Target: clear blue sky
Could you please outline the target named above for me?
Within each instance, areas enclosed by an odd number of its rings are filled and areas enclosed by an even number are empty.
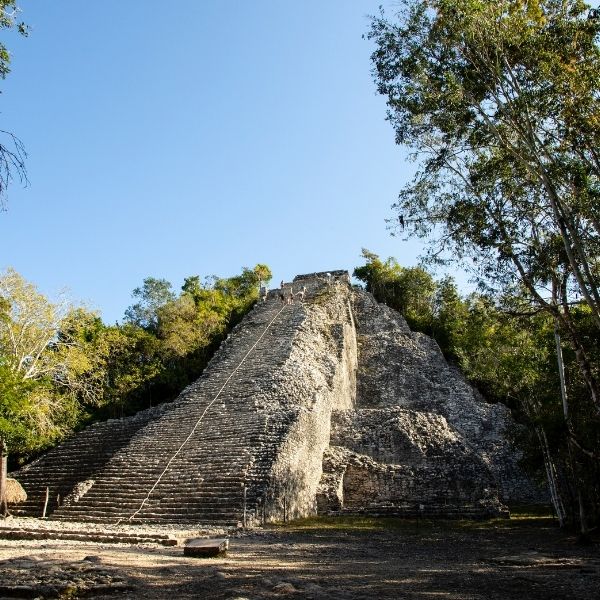
[[[370,72],[371,43],[362,38],[381,0],[260,0],[227,2],[218,0],[107,0],[103,2],[21,0],[22,17],[32,28],[27,40],[5,32],[4,40],[12,53],[12,73],[0,85],[0,127],[20,136],[28,152],[29,188],[14,184],[8,193],[8,211],[0,214],[0,268],[11,266],[49,295],[66,286],[72,297],[100,310],[107,323],[120,319],[131,300],[131,292],[147,275],[169,279],[177,290],[187,275],[232,275],[261,261],[273,269],[274,282],[305,272],[357,267],[362,246],[407,265],[415,264],[419,248],[389,236],[384,222],[400,188],[413,171],[404,151],[395,145],[391,126],[385,120],[385,102],[376,95]]]

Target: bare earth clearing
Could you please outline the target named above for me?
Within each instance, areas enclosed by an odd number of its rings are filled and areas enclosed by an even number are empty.
[[[422,523],[388,520],[346,519],[342,526],[331,519],[240,535],[231,539],[229,553],[225,558],[201,559],[183,557],[182,548],[147,545],[100,544],[57,540],[0,540],[0,598],[28,597],[95,598],[192,598],[231,599],[282,598],[348,599],[401,598],[414,599],[435,598],[456,599],[597,600],[600,596],[600,559],[598,539],[590,546],[577,546],[575,538],[560,532],[549,518],[487,523]]]

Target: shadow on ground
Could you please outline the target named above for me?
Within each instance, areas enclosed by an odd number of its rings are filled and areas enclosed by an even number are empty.
[[[85,560],[92,566],[90,580],[97,576],[100,585],[112,584],[114,589],[83,585],[69,597],[184,598],[238,599],[281,598],[347,599],[400,598],[412,599],[443,598],[451,600],[522,600],[597,600],[600,587],[600,558],[597,543],[584,547],[576,544],[574,536],[565,535],[548,518],[493,523],[370,522],[363,520],[329,525],[327,521],[297,523],[290,526],[232,539],[228,557],[212,559],[198,559],[183,557],[181,548],[160,548],[88,545],[49,542],[43,547],[32,542],[27,548],[15,546],[12,550],[4,543],[0,545],[0,577],[5,583],[18,561],[30,561],[30,571],[40,575],[49,569],[75,572]]]

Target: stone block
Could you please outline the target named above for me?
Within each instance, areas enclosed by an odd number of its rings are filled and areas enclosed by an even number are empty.
[[[210,539],[196,538],[186,542],[183,550],[184,556],[199,558],[203,558],[221,556],[225,554],[229,547],[229,540],[225,538]]]

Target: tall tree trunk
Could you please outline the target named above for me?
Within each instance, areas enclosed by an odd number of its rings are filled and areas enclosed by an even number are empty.
[[[548,442],[544,429],[540,426],[536,426],[535,430],[542,452],[551,500],[553,507],[561,528],[566,524],[566,512],[558,489],[555,464],[552,459]]]
[[[4,440],[0,437],[0,517],[5,517],[9,515],[6,495],[7,487],[7,449]]]
[[[585,510],[585,505],[581,489],[581,482],[579,476],[577,465],[574,459],[573,443],[571,439],[571,423],[564,372],[564,367],[561,343],[557,322],[555,325],[555,336],[558,366],[564,417],[568,432],[568,436],[567,441],[570,466],[573,482],[575,486],[577,495],[580,529],[581,536],[585,539],[589,535]]]

